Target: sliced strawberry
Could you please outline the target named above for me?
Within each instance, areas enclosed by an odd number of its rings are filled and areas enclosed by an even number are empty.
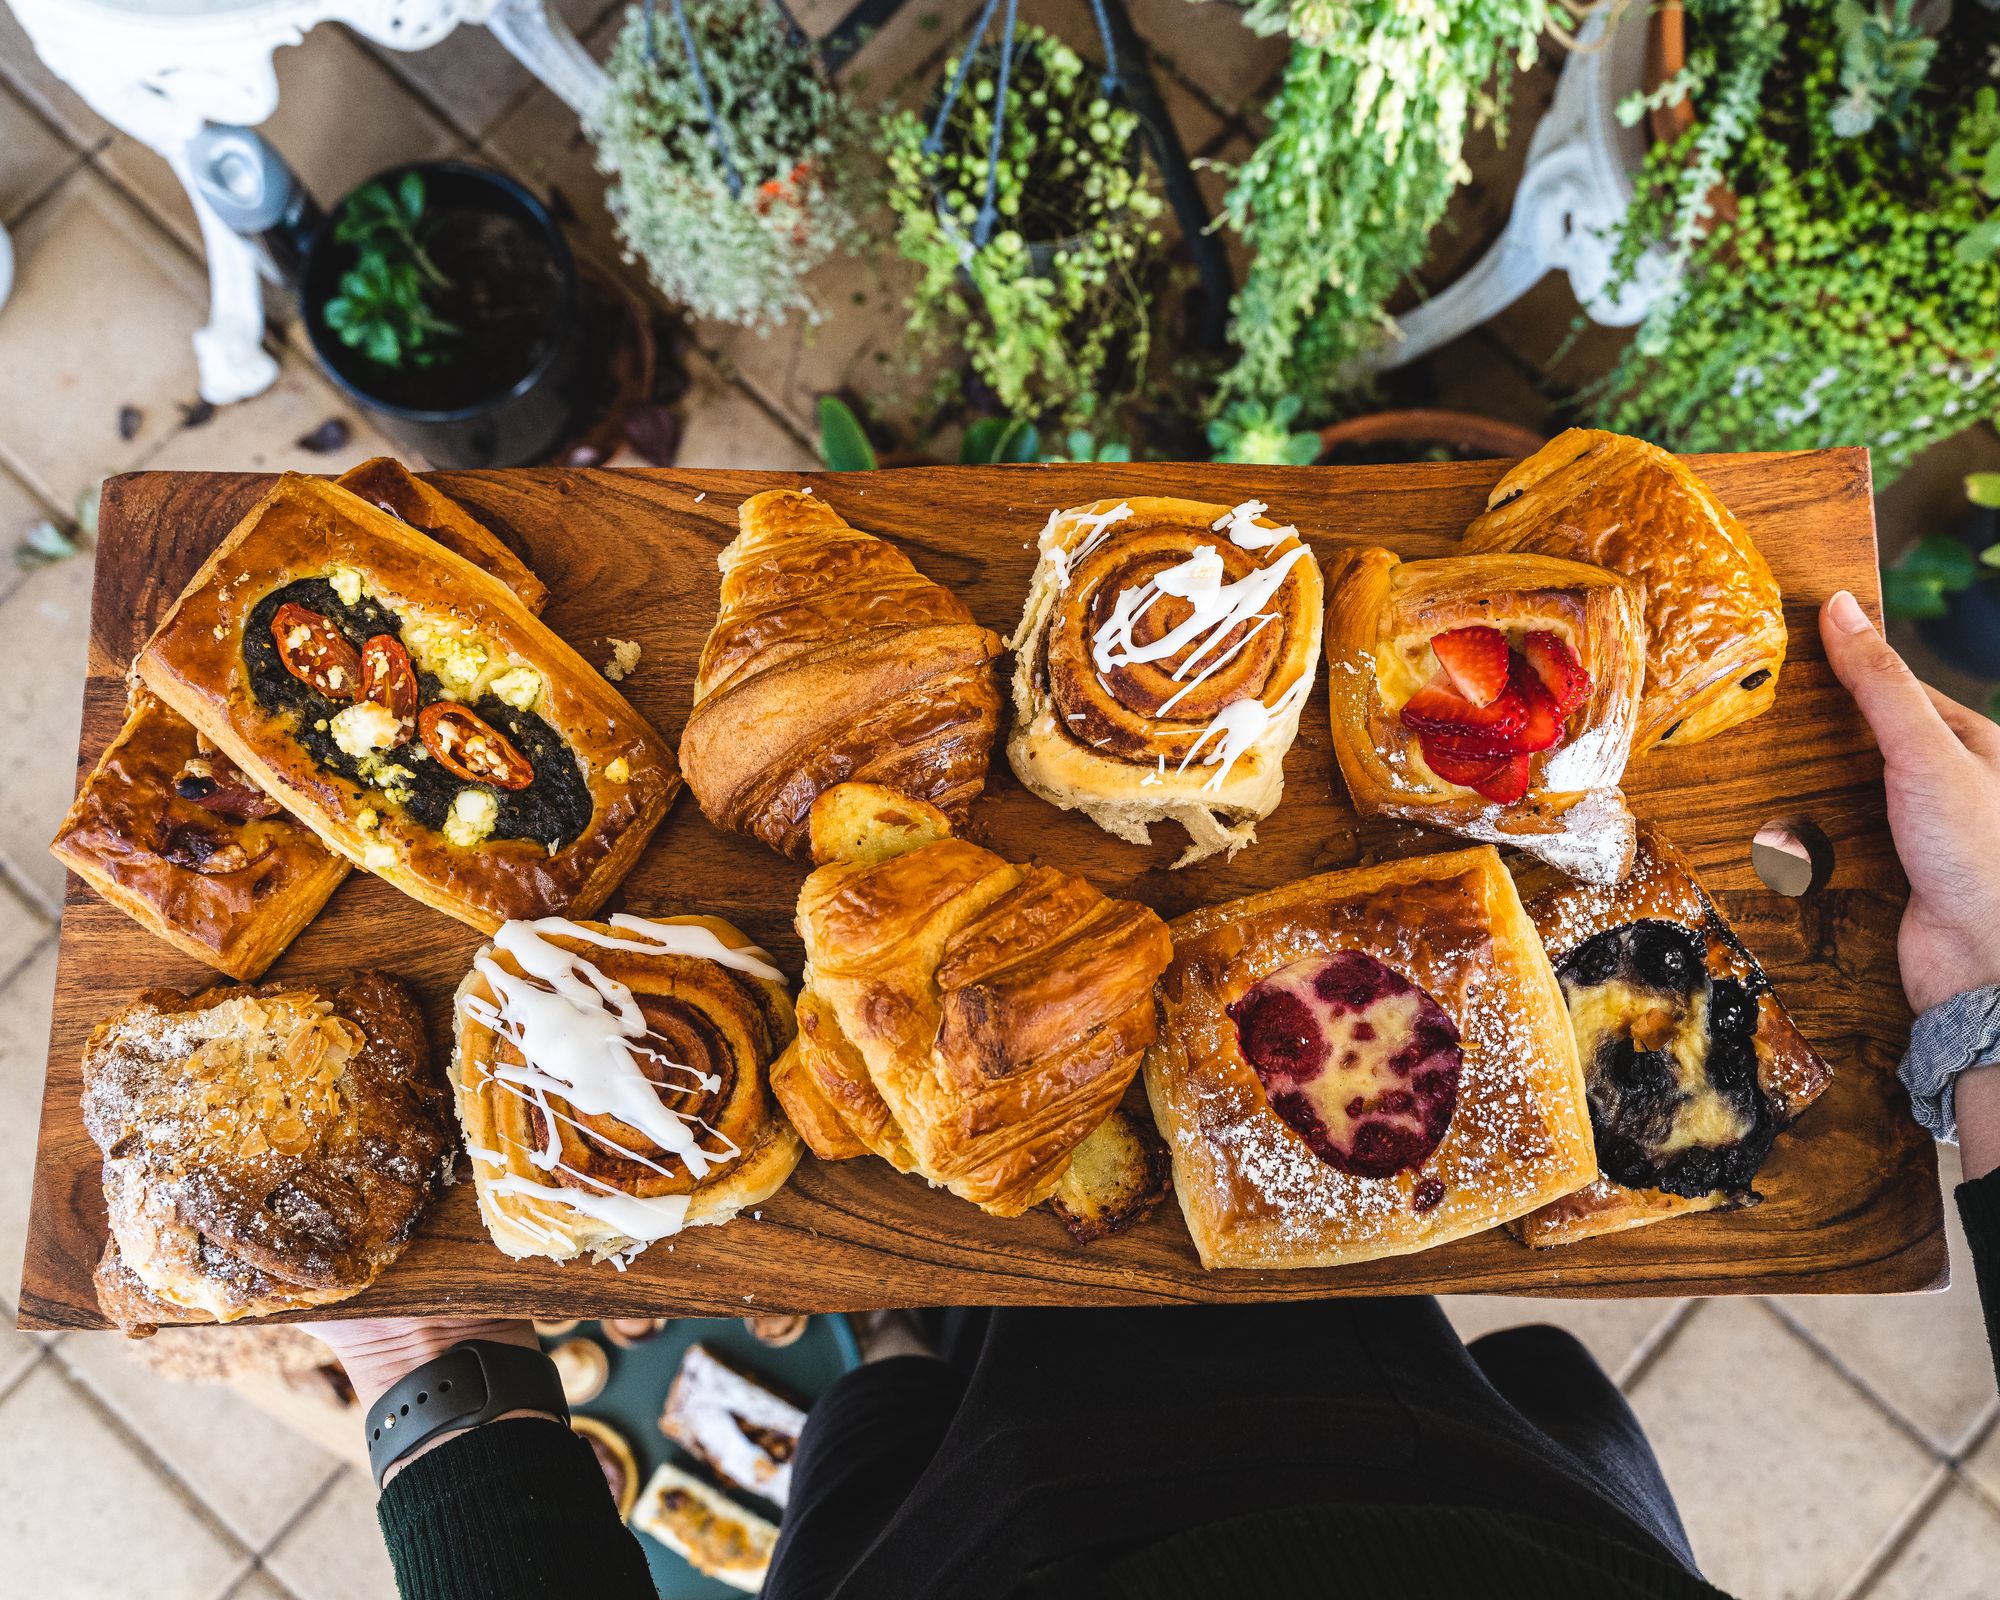
[[[1505,635],[1492,626],[1472,625],[1443,632],[1430,640],[1433,652],[1458,693],[1476,707],[1485,707],[1494,701],[1507,686],[1509,671],[1509,648]]]
[[[1564,721],[1555,698],[1543,685],[1541,680],[1522,658],[1515,657],[1510,680],[1510,691],[1520,698],[1527,713],[1520,728],[1507,738],[1511,754],[1524,755],[1550,749],[1560,742],[1564,733]]]
[[[1420,735],[1418,740],[1425,762],[1436,776],[1447,782],[1467,787],[1475,787],[1514,758],[1479,750],[1475,741],[1455,741],[1446,736]]]
[[[1559,715],[1566,716],[1584,703],[1592,692],[1593,681],[1572,647],[1559,636],[1551,632],[1539,630],[1529,633],[1523,643],[1522,655],[1554,700]]]
[[[1529,788],[1531,757],[1522,753],[1502,763],[1483,781],[1469,785],[1484,797],[1499,805],[1511,805],[1524,797]]]
[[[1433,733],[1486,740],[1502,745],[1495,753],[1510,753],[1514,735],[1527,720],[1528,710],[1512,682],[1487,705],[1475,705],[1456,690],[1447,674],[1440,671],[1412,696],[1399,714],[1404,726],[1419,734]]]

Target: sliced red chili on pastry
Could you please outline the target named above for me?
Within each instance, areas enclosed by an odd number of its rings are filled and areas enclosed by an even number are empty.
[[[422,709],[418,723],[423,744],[447,770],[464,780],[487,783],[507,791],[527,788],[535,778],[532,765],[499,730],[465,707],[449,701],[438,701]]]
[[[404,744],[414,735],[419,701],[419,686],[407,651],[394,636],[385,633],[370,637],[363,646],[360,658],[361,698],[380,706],[395,716],[402,726],[394,744]]]
[[[279,607],[272,619],[272,634],[280,658],[287,671],[322,695],[337,701],[354,701],[360,696],[362,667],[358,653],[337,627],[323,615],[290,601]]]

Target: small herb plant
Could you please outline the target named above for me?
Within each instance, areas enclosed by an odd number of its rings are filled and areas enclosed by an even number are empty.
[[[1268,109],[1270,132],[1235,174],[1222,213],[1253,254],[1234,306],[1233,331],[1241,356],[1222,381],[1225,397],[1272,401],[1293,393],[1316,409],[1354,383],[1353,363],[1393,333],[1386,303],[1424,261],[1429,239],[1456,188],[1471,176],[1462,154],[1466,134],[1479,120],[1501,120],[1502,102],[1485,98],[1486,86],[1503,67],[1529,64],[1556,8],[1543,0],[1252,0],[1244,20],[1260,33],[1289,32],[1294,42],[1280,92]]]
[[[1288,393],[1269,405],[1253,400],[1231,402],[1207,427],[1207,437],[1217,462],[1274,465],[1310,465],[1319,457],[1321,439],[1316,431],[1292,428],[1303,406],[1299,396]]]
[[[909,110],[890,115],[883,128],[898,251],[921,271],[908,302],[912,340],[961,340],[972,369],[1012,417],[1085,424],[1143,379],[1148,353],[1147,266],[1159,242],[1160,199],[1137,161],[1138,118],[1103,95],[1096,71],[1066,44],[1040,29],[1022,25],[1016,37],[994,196],[998,224],[983,245],[973,239],[987,185],[989,145],[996,116],[998,48],[980,50],[946,124],[940,149],[926,150],[929,119]],[[956,59],[944,68],[947,84],[958,70]]]
[[[1959,539],[1940,533],[1925,537],[1883,572],[1883,604],[1890,615],[1916,619],[1945,616],[1951,595],[1967,589],[1980,580],[2000,578],[2000,542],[1976,553]],[[1970,474],[1966,480],[1967,497],[1972,504],[1989,508],[2000,507],[2000,472]]]
[[[825,314],[806,281],[813,268],[860,237],[862,126],[804,37],[793,32],[768,0],[689,0],[686,8],[701,70],[717,114],[712,123],[695,71],[673,22],[632,8],[607,64],[611,87],[587,120],[599,168],[614,180],[606,198],[627,251],[644,265],[663,294],[698,317],[766,330],[797,314],[817,323]]]
[[[1844,93],[1829,111],[1829,126],[1842,137],[1858,137],[1869,133],[1883,117],[1895,122],[1904,114],[1928,70],[1938,45],[1916,17],[1916,0],[1839,0],[1833,18],[1841,40],[1841,83]]]
[[[334,223],[334,241],[357,251],[355,263],[342,275],[335,294],[321,308],[325,324],[346,345],[385,367],[428,366],[439,357],[438,344],[456,337],[461,329],[434,313],[433,301],[452,286],[425,249],[439,222],[426,214],[426,195],[422,174],[408,171],[392,188],[381,182],[367,184],[348,197]]]

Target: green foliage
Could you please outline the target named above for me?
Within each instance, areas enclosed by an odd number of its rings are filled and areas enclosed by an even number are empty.
[[[827,468],[834,471],[873,470],[878,466],[876,454],[858,418],[850,407],[835,396],[820,397],[819,405],[821,458]]]
[[[436,343],[458,336],[460,329],[433,313],[431,299],[452,286],[425,250],[438,221],[426,216],[425,185],[419,171],[406,172],[393,190],[381,181],[367,184],[349,196],[334,221],[334,240],[358,253],[321,312],[326,325],[343,343],[385,367],[427,366],[437,358]]]
[[[1851,138],[1869,133],[1881,119],[1897,120],[1902,116],[1929,69],[1938,45],[1913,18],[1914,0],[1876,0],[1872,7],[1859,0],[1838,0],[1833,19],[1841,41],[1841,83],[1845,95],[1829,111],[1829,124],[1835,134]]]
[[[961,442],[959,461],[961,465],[1017,464],[1036,461],[1039,457],[1040,436],[1037,428],[1029,422],[1011,418],[987,417],[974,420],[967,426]]]
[[[1964,544],[1948,535],[1935,534],[1924,537],[1893,566],[1883,571],[1883,598],[1885,610],[1892,615],[1913,618],[1936,617],[1946,613],[1948,596],[1969,587],[1980,577],[1978,560]]]
[[[1163,204],[1138,162],[1139,119],[1103,98],[1094,71],[1065,43],[1037,28],[1023,25],[1016,37],[995,198],[998,223],[988,243],[976,249],[972,238],[986,188],[988,147],[995,121],[997,49],[978,53],[935,155],[924,150],[928,119],[908,110],[891,114],[882,129],[899,252],[921,270],[908,304],[910,337],[961,341],[972,368],[1012,416],[1070,424],[1086,422],[1143,379],[1149,347],[1144,272],[1160,238],[1155,225]],[[955,59],[945,65],[946,83],[958,67]]]
[[[1099,463],[1129,463],[1134,457],[1130,442],[1112,438],[1101,438],[1084,429],[1070,429],[1058,449],[1038,456],[1042,462]]]
[[[1995,210],[1984,184],[1999,123],[1984,76],[2000,23],[1982,9],[1961,7],[1921,94],[1865,138],[1836,132],[1833,112],[1844,96],[1845,51],[1829,0],[1689,0],[1700,74],[1694,128],[1651,151],[1618,245],[1620,269],[1629,272],[1651,244],[1667,242],[1682,261],[1679,288],[1655,304],[1595,402],[1600,422],[1680,451],[1786,449],[1865,443],[1873,447],[1878,484],[1889,481],[1917,450],[1990,412],[2000,396],[2000,271],[1989,254],[1965,258],[1964,240],[1982,236]],[[1721,180],[1734,205],[1709,214],[1710,173]]]
[[[1261,32],[1288,31],[1295,41],[1282,88],[1268,110],[1271,131],[1236,173],[1222,213],[1253,254],[1234,308],[1233,333],[1242,355],[1222,384],[1226,397],[1271,400],[1295,393],[1316,409],[1352,382],[1352,364],[1394,331],[1384,306],[1426,256],[1429,238],[1456,187],[1470,176],[1462,151],[1468,130],[1483,118],[1499,119],[1501,106],[1482,100],[1485,87],[1504,66],[1532,62],[1539,34],[1556,13],[1547,0],[1253,0],[1245,19]]]
[[[1217,462],[1277,465],[1309,465],[1317,459],[1321,444],[1317,431],[1292,429],[1303,403],[1296,394],[1287,394],[1268,405],[1258,400],[1242,400],[1231,403],[1207,426],[1207,436]]]
[[[860,237],[862,128],[845,98],[820,67],[810,44],[793,38],[767,0],[688,0],[687,13],[741,189],[732,194],[728,166],[719,150],[678,33],[668,18],[656,19],[650,46],[643,14],[632,8],[607,65],[610,89],[586,121],[599,168],[614,180],[606,197],[622,240],[667,297],[699,317],[767,330],[796,313],[816,323],[825,316],[804,280],[816,265]]]

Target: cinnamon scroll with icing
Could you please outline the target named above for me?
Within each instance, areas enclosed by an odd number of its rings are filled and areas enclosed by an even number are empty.
[[[453,1082],[483,1218],[498,1247],[511,1256],[628,1257],[687,1226],[720,1223],[777,1192],[799,1160],[801,1143],[772,1103],[767,1070],[794,1035],[793,1011],[780,971],[744,935],[722,919],[689,915],[651,920],[619,913],[607,923],[545,919],[505,924],[478,957],[457,995]]]
[[[1105,500],[1054,514],[1040,536],[1040,557],[1018,633],[1010,762],[1026,787],[1064,809],[1080,809],[1113,836],[1144,845],[1152,822],[1178,821],[1191,839],[1176,868],[1254,842],[1256,822],[1274,810],[1282,794],[1283,764],[1313,682],[1322,632],[1322,579],[1314,557],[1293,528],[1268,521],[1261,501],[1230,507],[1169,498]]]

